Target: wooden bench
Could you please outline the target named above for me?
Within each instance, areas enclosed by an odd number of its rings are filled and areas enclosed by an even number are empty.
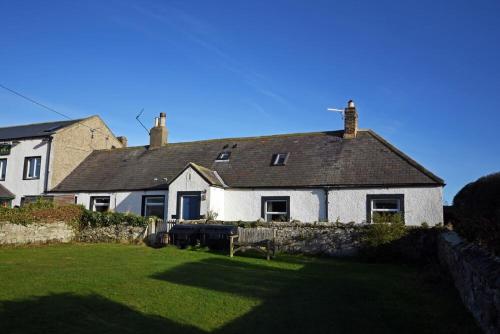
[[[244,252],[251,249],[265,254],[268,261],[269,259],[275,255],[275,246],[276,230],[272,228],[238,228],[238,235],[231,236],[229,237],[230,245],[230,257],[233,257],[236,252]]]

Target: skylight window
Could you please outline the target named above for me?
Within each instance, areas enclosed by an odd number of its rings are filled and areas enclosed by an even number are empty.
[[[274,155],[273,154],[272,165],[275,166],[283,166],[286,164],[288,157],[289,154],[287,153],[279,153]]]
[[[228,161],[230,157],[231,153],[230,151],[224,151],[220,153],[219,154],[216,159],[216,161]]]

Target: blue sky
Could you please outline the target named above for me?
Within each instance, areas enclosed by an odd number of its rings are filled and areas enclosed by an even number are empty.
[[[144,107],[143,120],[149,128],[158,112],[166,112],[171,142],[211,138],[340,129],[343,125],[340,116],[326,111],[327,107],[342,108],[351,97],[357,104],[361,128],[371,128],[445,180],[445,199],[450,202],[457,191],[465,184],[483,175],[500,170],[500,19],[500,1],[494,1],[224,1],[1,1],[0,6],[0,83],[21,92],[74,118],[98,114],[108,123],[116,135],[127,135],[132,146],[148,143],[147,133],[135,121],[136,114]],[[60,117],[0,89],[0,126],[61,119]]]

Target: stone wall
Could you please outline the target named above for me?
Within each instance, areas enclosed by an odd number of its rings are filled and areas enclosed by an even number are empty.
[[[110,242],[133,243],[142,243],[147,236],[146,233],[147,228],[143,227],[124,225],[116,225],[104,227],[86,228],[79,231],[70,225],[64,222],[50,223],[33,223],[26,225],[14,224],[7,222],[0,222],[0,245],[12,245],[35,244],[54,242],[60,242],[64,243],[73,241],[84,242]]]
[[[143,242],[146,236],[146,227],[133,226],[125,225],[115,225],[111,226],[89,228],[85,228],[77,233],[75,240],[81,242],[109,242],[132,243],[139,243]]]
[[[500,333],[500,258],[494,257],[484,250],[476,245],[464,241],[454,232],[447,232],[442,234],[438,239],[438,254],[441,264],[448,269],[458,291],[465,305],[471,312],[485,333]]]
[[[294,254],[297,253],[311,255],[344,256],[349,256],[356,255],[360,247],[360,236],[361,226],[347,225],[340,227],[333,223],[316,223],[312,224],[304,223],[275,223],[271,226],[276,229],[276,245],[279,252],[290,253]]]
[[[0,222],[0,245],[18,245],[38,243],[57,242],[70,242],[75,237],[75,233],[72,227],[63,222],[51,223],[34,223],[27,225],[13,224],[6,222]]]

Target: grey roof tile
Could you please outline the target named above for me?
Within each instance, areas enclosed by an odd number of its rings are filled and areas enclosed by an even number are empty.
[[[343,131],[333,131],[239,138],[231,138],[179,143],[170,143],[163,147],[149,150],[147,146],[95,151],[53,190],[61,192],[132,190],[147,189],[167,189],[169,181],[176,177],[190,162],[212,171],[216,171],[227,186],[236,188],[259,187],[304,187],[323,186],[342,187],[367,186],[430,185],[444,184],[443,180],[433,174],[391,145],[371,130],[360,130],[355,139],[342,139]],[[289,156],[285,166],[271,166],[272,154],[288,152]],[[224,150],[231,150],[230,160],[225,162],[215,162],[217,155]]]
[[[43,137],[48,136],[63,128],[81,121],[81,119],[74,120],[58,121],[53,122],[39,123],[25,125],[21,125],[4,127],[0,127],[0,140],[7,140],[29,138]]]

